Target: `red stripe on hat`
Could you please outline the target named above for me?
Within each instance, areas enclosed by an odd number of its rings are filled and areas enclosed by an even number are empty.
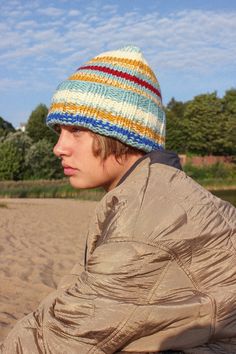
[[[91,70],[100,71],[111,74],[118,77],[121,77],[127,80],[132,81],[150,90],[160,97],[162,99],[160,91],[147,82],[132,75],[116,70],[104,67],[88,65],[89,66],[85,66],[78,68],[78,70],[85,69]]]

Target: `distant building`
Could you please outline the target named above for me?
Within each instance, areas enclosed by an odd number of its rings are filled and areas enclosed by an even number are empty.
[[[26,123],[20,123],[20,126],[16,129],[23,131],[21,132],[25,132],[26,128]]]

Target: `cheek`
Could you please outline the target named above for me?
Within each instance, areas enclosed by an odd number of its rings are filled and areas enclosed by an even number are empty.
[[[100,161],[96,161],[94,164],[90,165],[90,168],[87,175],[90,183],[95,187],[98,187],[103,186],[109,182],[110,178],[110,176],[108,172]]]
[[[95,159],[92,161],[88,162],[87,168],[87,172],[91,177],[91,178],[95,179],[99,179],[106,175],[106,171],[104,169],[103,165],[100,160]]]

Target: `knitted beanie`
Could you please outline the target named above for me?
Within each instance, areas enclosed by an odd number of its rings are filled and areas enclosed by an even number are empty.
[[[75,73],[59,85],[53,97],[47,120],[47,124],[52,127],[56,124],[79,126],[87,128],[92,131],[106,136],[115,138],[128,145],[139,149],[146,152],[163,148],[165,139],[165,116],[162,104],[160,88],[159,84],[153,72],[144,58],[139,48],[132,46],[127,46],[118,50],[106,52],[99,55],[92,59],[83,66],[79,67]]]

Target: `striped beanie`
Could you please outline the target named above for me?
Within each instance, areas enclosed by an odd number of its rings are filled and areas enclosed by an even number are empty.
[[[146,152],[163,148],[165,140],[165,114],[163,108],[160,87],[155,75],[144,58],[139,48],[132,46],[127,46],[118,50],[106,52],[99,55],[92,59],[84,65],[78,68],[76,72],[65,81],[59,85],[53,97],[47,120],[47,124],[52,127],[56,124],[79,126],[84,127],[96,133],[115,138],[128,145],[139,149]]]

